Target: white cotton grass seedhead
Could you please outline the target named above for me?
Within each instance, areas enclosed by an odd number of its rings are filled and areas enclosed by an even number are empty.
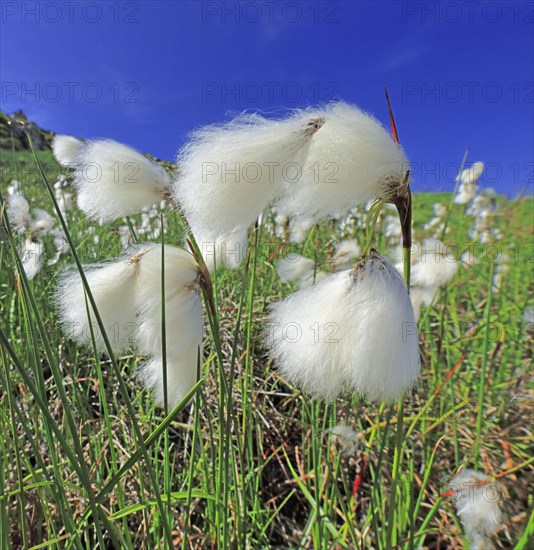
[[[329,430],[330,438],[341,449],[343,456],[350,456],[355,454],[358,448],[359,434],[349,426],[345,424],[338,424]]]
[[[336,273],[308,288],[297,291],[284,300],[273,304],[268,320],[268,329],[265,341],[281,374],[314,397],[331,400],[345,391],[356,391],[374,400],[393,400],[414,384],[419,374],[419,341],[412,306],[404,281],[395,268],[373,250],[368,257],[361,260],[351,269]]]
[[[502,524],[503,520],[500,504],[502,497],[502,490],[497,482],[492,482],[486,474],[470,469],[465,469],[452,479],[449,485],[449,490],[453,492],[452,496],[456,510],[465,530],[466,534],[470,540],[470,548],[482,550],[494,548],[490,538],[492,533]]]
[[[28,237],[24,242],[21,249],[20,254],[23,269],[28,280],[32,280],[41,270],[44,264],[45,256],[45,249],[43,244],[39,241],[35,241]]]
[[[200,228],[196,231],[193,227],[192,231],[205,263],[209,271],[212,272],[217,268],[223,266],[230,269],[236,269],[244,258],[246,254],[248,241],[248,234],[246,230],[237,230],[233,231],[228,234],[217,234],[209,230]]]
[[[227,235],[236,230],[246,230],[279,194],[285,181],[294,179],[305,157],[307,148],[323,122],[304,111],[298,111],[289,119],[268,119],[258,114],[244,114],[225,124],[202,127],[194,132],[178,157],[179,172],[175,185],[175,198],[190,224],[199,232],[209,229],[214,234]]]
[[[453,255],[451,250],[440,240],[433,238],[426,238],[421,243],[412,243],[411,254],[411,298],[416,320],[419,321],[422,306],[428,307],[433,304],[438,294],[439,289],[450,283],[458,269],[459,263]],[[396,263],[396,268],[399,273],[403,273],[402,248],[398,247],[390,254]]]
[[[435,301],[439,290],[439,286],[416,286],[411,288],[410,295],[414,311],[415,320],[418,322],[421,314],[421,308],[431,306]]]
[[[32,219],[29,225],[29,230],[31,234],[35,237],[47,235],[52,231],[55,224],[55,218],[48,213],[44,210],[39,208],[33,208],[31,212],[32,216]]]
[[[115,354],[126,350],[136,343],[138,326],[134,299],[138,267],[135,255],[140,249],[136,248],[117,261],[113,262],[84,266],[84,272],[112,349]],[[107,349],[94,312],[86,295],[78,269],[68,268],[59,277],[55,297],[61,323],[66,334],[80,345],[92,347],[92,329],[97,349],[100,353],[106,353]]]
[[[334,266],[338,266],[346,263],[353,260],[358,257],[359,257],[361,253],[361,249],[359,245],[355,239],[351,239],[349,240],[344,240],[338,243],[336,247],[336,251],[332,257],[331,261]]]
[[[484,162],[478,161],[474,163],[468,168],[463,170],[460,175],[459,180],[464,184],[473,184],[479,179],[482,174],[484,170]]]
[[[321,217],[332,216],[355,207],[367,201],[382,198],[388,200],[395,196],[399,187],[404,183],[409,166],[408,160],[401,146],[394,141],[388,132],[376,119],[353,106],[343,102],[335,102],[313,112],[313,116],[325,121],[311,141],[301,177],[298,182],[287,185],[287,191],[281,202],[284,210],[293,214]]]
[[[198,289],[199,272],[197,264],[191,254],[185,250],[170,246],[164,246],[165,312],[167,392],[169,407],[175,407],[191,389],[197,380],[197,359],[202,342],[203,323],[201,302]],[[164,402],[162,302],[162,253],[161,246],[156,244],[140,257],[137,290],[135,299],[139,322],[138,343],[139,352],[151,357],[140,368],[139,375],[145,386],[153,391],[156,402],[162,406]]]
[[[53,229],[50,233],[54,239],[54,244],[56,251],[54,258],[53,258],[46,263],[49,265],[53,265],[57,264],[61,256],[68,254],[70,251],[70,247],[66,238],[65,234],[62,229]]]
[[[11,180],[10,184],[7,188],[7,192],[8,196],[22,194],[22,186],[20,181],[16,180]]]
[[[465,182],[467,183],[461,183],[459,187],[456,195],[454,199],[454,204],[467,204],[471,202],[474,198],[478,190],[478,186],[474,183]]]
[[[54,156],[60,165],[67,167],[72,167],[74,159],[75,159],[84,143],[80,140],[72,136],[66,135],[56,135],[52,143],[52,149]]]
[[[312,218],[304,216],[298,216],[292,218],[289,222],[290,233],[289,237],[289,241],[296,244],[302,244],[306,239],[311,229],[315,223],[315,220]]]
[[[325,278],[327,274],[317,268],[315,261],[297,254],[295,255],[289,255],[285,257],[278,263],[277,268],[281,283],[286,283],[298,280],[300,288],[308,287]]]
[[[444,243],[437,239],[433,238],[429,238],[424,240],[419,244],[414,245],[412,249],[412,256],[411,285],[415,287],[419,286],[438,287],[447,285],[453,278],[458,268],[458,262],[450,250]],[[398,269],[402,269],[399,263]]]
[[[84,143],[74,160],[74,185],[77,191],[78,207],[90,218],[105,223],[140,211],[145,207],[158,202],[169,193],[170,178],[163,168],[132,148],[111,140],[98,140]]]
[[[31,208],[29,203],[25,197],[21,194],[8,196],[7,207],[7,213],[14,230],[19,233],[28,232],[34,238],[43,236],[51,232],[55,224],[55,218],[45,211],[39,208]]]
[[[16,232],[23,232],[29,229],[31,221],[30,208],[30,204],[22,194],[13,194],[8,197],[7,204],[7,212],[9,220]]]
[[[202,320],[202,307],[198,292],[189,291],[181,295],[177,295],[166,302],[166,333],[167,337],[166,354],[167,392],[169,407],[173,408],[183,399],[197,381],[197,367],[199,352],[201,350],[203,325]],[[150,307],[142,310],[140,314],[139,349],[141,353],[155,352],[150,358],[142,364],[139,371],[139,376],[146,388],[154,391],[154,398],[159,405],[163,406],[165,400],[164,396],[161,309],[160,307]],[[154,352],[159,345],[160,351]]]

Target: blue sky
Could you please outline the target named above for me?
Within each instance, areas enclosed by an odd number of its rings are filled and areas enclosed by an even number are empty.
[[[482,160],[488,166],[480,182],[512,197],[534,177],[534,34],[532,2],[506,2],[330,1],[289,2],[268,0],[237,2],[137,1],[81,2],[2,2],[1,52],[2,108],[8,112],[21,108],[43,128],[87,138],[108,137],[166,159],[173,159],[189,131],[200,125],[224,120],[230,114],[247,109],[276,114],[291,108],[337,98],[353,102],[388,123],[383,87],[388,84],[401,138],[413,166],[415,190],[445,190],[453,187],[454,177],[466,147],[471,146],[468,162]]]

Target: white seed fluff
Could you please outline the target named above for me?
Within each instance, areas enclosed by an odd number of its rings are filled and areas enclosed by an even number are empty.
[[[246,254],[248,239],[248,234],[246,230],[236,230],[227,235],[217,234],[211,231],[200,228],[198,231],[192,230],[196,241],[207,267],[210,272],[223,265],[230,269],[234,269],[238,267]]]
[[[197,286],[198,268],[191,254],[184,250],[170,246],[164,246],[165,307],[166,363],[168,403],[171,408],[178,404],[193,386],[197,379],[197,355],[202,343],[202,308]],[[137,283],[136,304],[139,321],[138,346],[139,353],[151,356],[141,367],[139,375],[146,387],[154,391],[156,402],[160,405],[164,404],[162,303],[162,254],[161,245],[155,245],[139,259],[139,275]]]
[[[278,120],[265,118],[258,114],[244,114],[225,124],[202,127],[191,134],[190,140],[180,152],[178,158],[179,172],[175,185],[175,198],[195,232],[203,233],[208,230],[215,235],[227,235],[236,230],[244,231],[257,219],[265,208],[278,196],[285,181],[296,179],[307,149],[321,121],[316,121],[305,111],[298,111],[291,118]]]
[[[33,208],[31,212],[32,218],[29,227],[30,232],[34,237],[46,235],[51,232],[55,224],[55,218],[51,216],[48,212],[39,208]]]
[[[134,297],[138,267],[136,263],[131,261],[132,253],[115,262],[84,266],[84,272],[94,298],[112,349],[116,353],[126,350],[135,344],[137,339],[137,324]],[[97,350],[102,353],[106,353],[106,347],[93,310],[86,296],[79,272],[74,268],[67,268],[59,278],[55,298],[61,323],[66,334],[80,345],[92,346],[91,329],[94,333]]]
[[[455,492],[452,496],[456,509],[467,535],[471,540],[471,547],[485,549],[493,548],[489,536],[502,524],[503,518],[499,504],[503,497],[503,493],[498,483],[489,481],[488,476],[482,473],[467,468],[453,478],[449,485],[449,489]]]
[[[280,278],[280,282],[285,283],[292,281],[299,281],[299,288],[310,286],[326,277],[326,273],[318,269],[314,260],[305,257],[300,255],[288,255],[281,260],[276,267]]]
[[[75,158],[83,145],[82,141],[72,136],[66,135],[56,135],[52,143],[52,150],[55,157],[59,164],[66,167],[71,167]]]
[[[454,276],[458,268],[458,262],[452,254],[452,251],[442,242],[433,238],[423,239],[420,245],[414,245],[415,250],[412,253],[412,259],[411,283],[412,287],[423,286],[437,287],[444,286],[450,282]]]
[[[160,201],[166,195],[170,182],[170,178],[163,168],[130,147],[111,140],[100,140],[84,143],[75,158],[74,185],[77,191],[78,206],[89,218],[105,222],[109,222],[121,217],[139,212],[145,207]]]
[[[357,451],[359,439],[358,433],[349,426],[345,424],[338,424],[328,431],[330,432],[332,440],[340,446],[343,455],[348,456],[353,455]]]
[[[352,239],[350,240],[345,240],[338,243],[335,254],[332,257],[331,263],[335,266],[339,266],[353,260],[358,257],[359,257],[361,253],[361,249],[359,245],[356,240]]]
[[[22,265],[26,276],[28,280],[33,279],[41,270],[44,264],[44,255],[45,251],[44,246],[40,241],[35,241],[28,237],[23,244],[20,253]]]
[[[7,213],[14,230],[20,233],[28,229],[31,223],[30,206],[25,197],[21,194],[13,194],[8,197],[7,206]]]
[[[482,174],[484,170],[484,162],[478,161],[474,163],[468,168],[463,170],[459,178],[462,183],[473,184],[479,179]]]
[[[324,123],[311,141],[300,181],[287,185],[287,193],[282,200],[283,210],[293,215],[300,214],[319,217],[330,216],[346,211],[372,199],[390,197],[398,186],[402,184],[409,166],[408,160],[402,148],[396,144],[384,127],[374,118],[355,107],[338,101],[312,113],[314,117],[323,119]]]
[[[300,290],[272,306],[272,311],[268,319],[268,331],[266,343],[282,375],[316,397],[331,400],[344,391],[355,390],[372,399],[392,400],[413,385],[419,373],[419,341],[412,306],[402,276],[382,257],[373,251],[368,258],[363,259],[350,270],[336,273],[311,287]]]

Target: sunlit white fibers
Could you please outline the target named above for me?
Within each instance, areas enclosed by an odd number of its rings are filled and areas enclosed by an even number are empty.
[[[385,259],[373,251],[368,257],[361,260],[351,269],[334,274],[313,286],[296,292],[284,300],[273,304],[268,320],[266,343],[282,375],[315,397],[331,400],[344,391],[357,391],[372,399],[392,400],[413,385],[419,373],[418,336],[412,306],[402,277]]]
[[[126,145],[110,140],[98,140],[91,142],[86,142],[80,149],[73,162],[75,167],[74,176],[74,185],[77,191],[78,207],[90,218],[105,222],[109,222],[121,217],[139,212],[145,207],[158,202],[167,195],[170,178],[162,167]]]

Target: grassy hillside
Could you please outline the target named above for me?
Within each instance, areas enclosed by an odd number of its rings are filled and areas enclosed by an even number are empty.
[[[324,222],[312,230],[303,245],[288,245],[270,232],[272,217],[249,238],[250,261],[234,271],[221,270],[214,279],[220,346],[206,325],[202,369],[204,383],[192,402],[172,418],[165,418],[133,375],[142,358],[129,354],[117,358],[118,373],[109,359],[77,347],[61,332],[51,298],[59,271],[74,262],[70,254],[43,269],[31,282],[20,281],[14,250],[22,240],[3,225],[0,258],[0,330],[4,337],[0,352],[0,474],[3,488],[0,500],[0,546],[4,548],[71,547],[163,548],[170,537],[177,548],[386,548],[389,536],[394,548],[463,548],[468,544],[447,483],[462,465],[484,472],[497,492],[505,523],[492,538],[498,548],[527,548],[534,529],[532,434],[533,396],[531,355],[533,330],[524,314],[532,299],[532,200],[509,201],[498,196],[494,224],[503,238],[484,245],[467,236],[473,221],[459,204],[450,207],[445,241],[456,259],[471,249],[479,262],[475,265],[460,265],[453,281],[441,289],[434,305],[423,310],[420,320],[422,375],[415,389],[405,395],[403,429],[398,431],[398,404],[372,403],[350,395],[330,404],[314,401],[279,376],[264,348],[261,337],[269,304],[293,291],[295,284],[280,283],[275,267],[281,256],[291,250],[317,260],[319,269],[330,270],[330,259],[340,239],[353,238],[362,244],[368,235],[356,225],[342,233],[336,222]],[[68,229],[81,260],[89,264],[120,254],[124,221],[102,226],[89,221],[75,208],[68,212]],[[54,213],[51,199],[30,152],[0,152],[2,197],[11,179],[18,179],[31,204]],[[424,228],[437,201],[449,207],[449,194],[414,194],[414,236],[418,241],[434,233]],[[176,211],[165,210],[167,243],[183,243],[184,228]],[[355,450],[332,438],[333,426],[348,424],[358,436]],[[390,496],[395,448],[401,449],[393,528]],[[374,246],[382,253],[390,252],[383,215],[372,237]],[[37,153],[52,184],[61,171],[48,151]],[[44,237],[47,259],[54,255],[53,238]],[[141,226],[140,215],[130,218],[134,230]],[[499,289],[495,285],[495,273],[503,275]]]

